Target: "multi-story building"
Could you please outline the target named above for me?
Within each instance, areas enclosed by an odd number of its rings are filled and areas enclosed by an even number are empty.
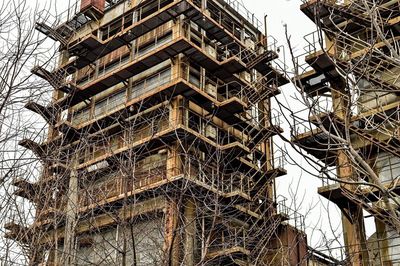
[[[324,185],[318,189],[319,194],[336,204],[342,212],[343,235],[347,258],[349,265],[399,265],[400,261],[400,228],[398,196],[400,187],[398,182],[400,161],[399,144],[399,91],[398,30],[400,14],[399,1],[353,1],[312,0],[303,2],[301,9],[317,26],[319,30],[307,36],[308,45],[305,60],[312,69],[311,71],[299,71],[296,81],[301,91],[306,97],[310,113],[307,129],[303,131],[298,131],[293,140],[322,164],[321,176],[324,180]],[[367,218],[372,218],[376,226],[376,233],[367,238],[365,224]]]
[[[16,195],[32,202],[36,209],[33,224],[27,226],[15,221],[6,224],[7,237],[19,241],[28,251],[31,264],[160,265],[272,265],[305,263],[307,250],[304,234],[282,222],[290,218],[290,213],[279,211],[288,209],[276,203],[274,180],[285,173],[281,159],[274,153],[272,137],[282,130],[271,115],[271,97],[279,93],[278,87],[288,82],[270,63],[278,57],[274,47],[260,31],[261,23],[237,1],[209,0],[152,0],[90,1],[82,0],[61,15],[67,20],[50,23],[51,18],[43,13],[37,24],[37,29],[60,44],[59,65],[51,71],[38,64],[32,72],[46,80],[54,87],[53,101],[46,106],[30,101],[25,107],[42,116],[50,126],[46,143],[37,143],[32,140],[22,140],[20,144],[33,152],[42,162],[44,169],[38,181],[27,178],[15,179]]]

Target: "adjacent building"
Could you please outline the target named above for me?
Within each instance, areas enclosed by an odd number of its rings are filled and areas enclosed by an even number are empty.
[[[296,79],[296,83],[306,97],[311,111],[307,125],[301,122],[298,128],[306,129],[297,131],[294,141],[322,164],[321,176],[324,180],[324,185],[318,189],[318,193],[335,204],[342,210],[343,234],[346,250],[346,259],[349,265],[400,265],[400,240],[399,236],[400,228],[398,196],[400,189],[398,178],[400,162],[399,129],[399,76],[398,47],[400,10],[398,1],[349,1],[311,0],[303,2],[301,9],[317,26],[319,30],[307,36],[308,45],[305,60],[310,68],[300,70]],[[367,239],[364,220],[368,218],[373,219],[376,226],[376,233]]]

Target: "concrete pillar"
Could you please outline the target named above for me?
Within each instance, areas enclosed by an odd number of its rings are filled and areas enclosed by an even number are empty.
[[[201,2],[201,6],[202,10],[207,9],[207,0],[202,0]]]
[[[75,245],[75,239],[76,235],[75,230],[78,220],[78,211],[79,207],[78,198],[79,189],[77,172],[74,167],[72,167],[67,194],[67,205],[65,211],[66,220],[66,224],[64,234],[64,242],[63,253],[61,259],[61,263],[65,265],[75,265],[75,252],[76,254]],[[73,160],[77,163],[77,157]],[[75,166],[75,162],[71,165]]]
[[[180,244],[180,235],[178,230],[178,225],[179,211],[176,202],[171,200],[167,204],[165,215],[165,237],[164,250],[165,258],[164,266],[180,266],[179,258],[180,260],[179,242]]]
[[[366,243],[365,228],[362,208],[359,206],[350,204],[348,208],[341,211],[344,211],[350,216],[351,220],[346,216],[342,214],[342,223],[345,246],[347,247],[347,251],[351,265],[358,265],[362,266],[364,265],[368,265],[368,252]],[[353,174],[353,170],[350,161],[344,151],[339,151],[338,154],[337,170],[337,174],[340,179],[347,179],[351,178]],[[342,184],[343,187],[350,190],[353,188],[348,185]]]
[[[385,266],[391,266],[393,265],[391,261],[390,262],[391,256],[390,258],[389,244],[386,224],[377,219],[375,219],[376,229],[377,245],[376,245],[379,249],[379,257],[380,265]]]
[[[170,107],[169,121],[171,126],[176,126],[184,124],[183,117],[182,106],[183,108],[183,98],[182,96],[178,96],[171,100]]]
[[[185,230],[184,253],[184,266],[194,266],[195,264],[196,237],[196,207],[194,199],[188,199],[186,202],[184,212],[184,219],[185,223],[184,226]]]
[[[363,209],[359,206],[353,204],[346,199],[342,199],[347,202],[348,207],[342,210],[342,221],[344,240],[347,252],[352,265],[368,265],[369,259],[366,241],[365,229],[363,213]],[[336,91],[343,91],[343,84],[332,84],[333,89],[332,94],[333,111],[337,117],[345,121],[350,115],[347,108],[349,99],[345,99],[341,94]],[[337,166],[337,175],[339,179],[348,180],[354,179],[354,171],[351,159],[349,159],[344,150],[338,151]],[[341,184],[341,186],[351,191],[355,189],[354,185]],[[350,219],[345,215],[343,213],[344,212],[352,219]]]
[[[179,150],[177,145],[175,145],[171,147],[168,152],[167,165],[167,178],[172,178],[184,173],[182,167],[183,167],[179,154]]]
[[[273,165],[274,157],[273,142],[272,138],[270,138],[261,143],[260,148],[261,146],[261,151],[265,154],[266,162],[265,167],[261,170],[265,171],[268,171],[273,170],[275,166]],[[262,122],[262,126],[267,128],[271,126],[270,119],[271,121],[271,108],[270,99],[269,99],[259,103],[259,107],[262,112],[259,118]],[[273,179],[269,184],[267,191],[267,195],[268,199],[275,201],[275,179]],[[265,162],[261,162],[262,164]]]

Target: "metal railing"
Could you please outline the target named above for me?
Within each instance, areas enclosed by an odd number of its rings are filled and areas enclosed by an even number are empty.
[[[55,15],[51,13],[48,9],[40,11],[37,15],[36,22],[40,22],[44,21],[54,27],[58,27],[60,24],[65,23],[73,19],[80,11],[81,0],[76,0],[71,3],[67,9]]]
[[[300,214],[298,211],[294,210],[287,206],[287,203],[288,199],[282,195],[278,195],[277,198],[277,208],[278,214],[282,214],[283,215],[289,219],[288,222],[297,229],[301,231],[301,232],[305,232],[305,219],[304,215]]]
[[[106,101],[106,106],[99,112],[97,102],[92,107],[82,110],[77,111],[68,118],[75,127],[83,122],[87,122],[93,119],[98,119],[105,115],[109,115],[117,111],[131,100],[164,86],[175,83],[179,80],[182,79],[198,88],[201,91],[205,92],[217,101],[222,102],[236,96],[240,100],[245,103],[248,101],[244,91],[249,88],[235,81],[236,92],[232,92],[231,83],[225,83],[218,79],[212,79],[206,74],[201,74],[198,80],[205,80],[204,84],[198,84],[191,78],[190,65],[186,63],[181,63],[178,72],[172,72],[166,78],[162,73],[167,70],[164,70],[154,73],[143,79],[136,82],[132,88],[128,88],[129,91],[124,93],[121,97],[116,98],[114,93],[101,101]],[[215,94],[211,95],[206,86],[210,84],[215,84]],[[273,118],[277,121],[277,117]],[[152,82],[146,82],[150,80]]]
[[[293,131],[293,135],[296,137],[310,132],[313,130],[317,129],[317,127],[315,127],[308,121],[304,119],[300,119],[292,116],[294,119]]]
[[[286,157],[283,151],[281,150],[279,150],[279,153],[275,151],[273,155],[273,158],[270,159],[270,165],[271,169],[276,169],[280,168],[281,169],[285,169],[287,162]]]
[[[92,204],[98,203],[102,200],[121,195],[140,189],[163,180],[167,180],[168,171],[174,169],[167,169],[167,157],[143,165],[138,162],[139,167],[135,167],[132,177],[122,177],[116,172],[105,177],[103,181],[81,190],[80,202],[81,206],[86,206]],[[207,162],[197,159],[192,159],[190,155],[186,154],[182,154],[184,160],[182,168],[176,169],[177,174],[184,174],[184,179],[193,180],[200,183],[197,184],[204,184],[204,187],[210,188],[227,194],[237,192],[248,194],[250,190],[250,180],[241,174],[227,174],[216,168],[211,166]],[[169,156],[169,158],[177,158]]]
[[[263,25],[263,23],[252,13],[247,9],[246,8],[242,3],[237,0],[224,0],[224,2],[228,3],[232,8],[258,29],[261,29]]]
[[[202,183],[216,190],[226,194],[232,193],[239,192],[249,195],[251,187],[251,181],[249,177],[241,173],[224,173],[224,170],[219,169],[216,167],[210,166],[208,162],[200,160],[191,156],[187,154],[183,154],[184,160],[184,164],[183,169],[179,170],[186,176],[184,178],[193,179]]]
[[[182,113],[186,113],[188,115],[177,119],[170,119],[168,111],[161,111],[161,114],[152,115],[150,119],[146,119],[135,123],[134,128],[129,128],[109,136],[105,136],[99,140],[91,142],[87,144],[83,143],[84,152],[80,156],[80,163],[85,165],[89,163],[92,164],[105,156],[111,156],[120,151],[128,148],[142,140],[149,138],[165,130],[169,129],[173,130],[179,125],[187,127],[190,130],[208,138],[220,147],[234,143],[241,143],[244,147],[247,143],[247,136],[242,131],[241,135],[235,134],[229,130],[224,130],[222,129],[212,121],[204,118],[188,108],[182,107]],[[213,127],[215,136],[207,136],[207,128]],[[194,120],[190,119],[194,117]]]

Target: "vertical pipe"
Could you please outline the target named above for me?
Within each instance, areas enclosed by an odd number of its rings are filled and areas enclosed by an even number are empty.
[[[268,15],[266,14],[264,17],[264,26],[265,42],[265,46],[267,46],[268,33],[267,24],[267,19]]]

